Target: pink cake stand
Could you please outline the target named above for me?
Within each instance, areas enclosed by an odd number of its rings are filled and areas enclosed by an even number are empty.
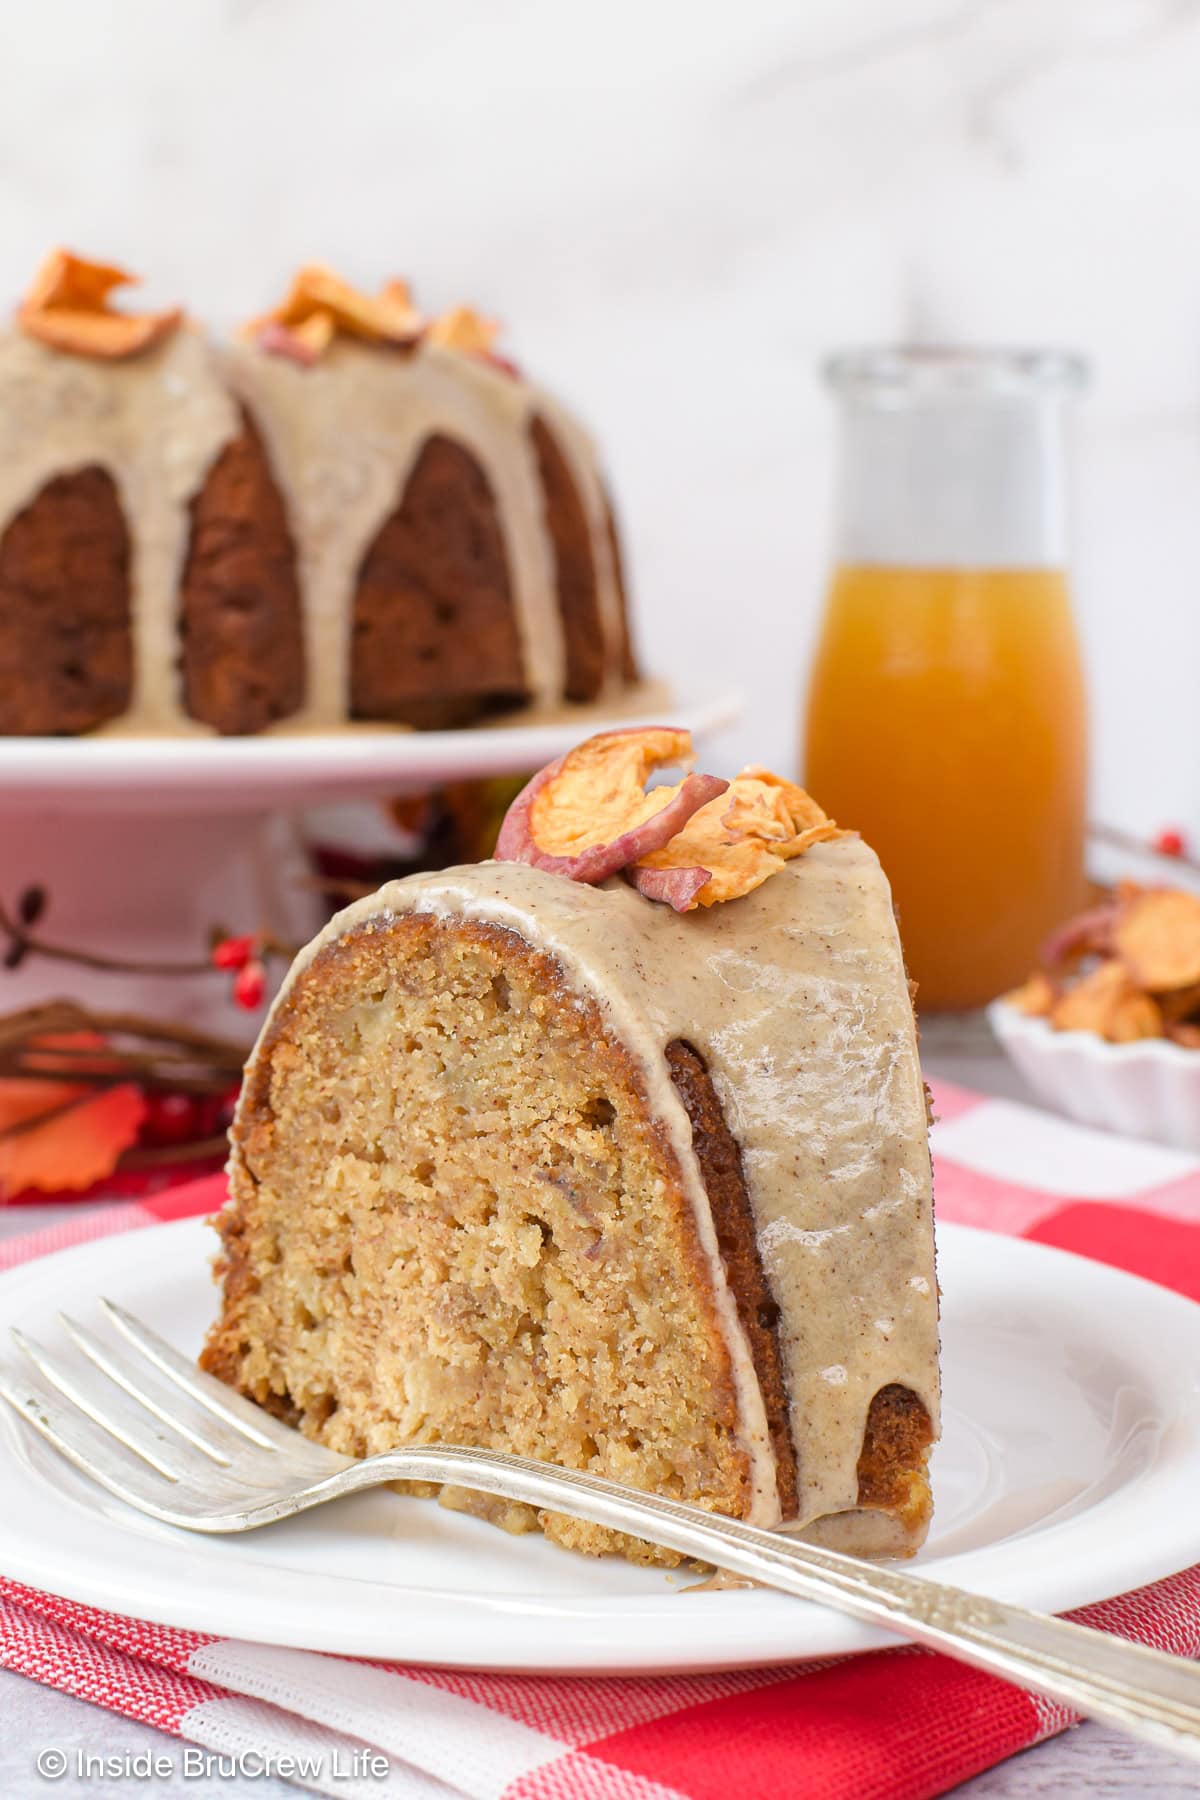
[[[45,941],[125,960],[171,963],[203,959],[212,929],[265,930],[287,942],[304,942],[320,922],[320,903],[303,857],[297,819],[307,809],[345,800],[420,793],[448,782],[532,771],[592,732],[648,722],[689,727],[698,743],[737,718],[741,701],[730,694],[665,706],[649,697],[645,712],[606,717],[594,707],[572,709],[548,722],[428,734],[353,727],[337,733],[221,739],[158,739],[112,736],[71,739],[0,739],[0,897],[11,914],[23,889],[43,887],[48,904],[36,930]],[[229,979],[215,972],[189,975],[116,974],[31,954],[15,969],[0,969],[0,1013],[61,996],[95,1008],[127,1010],[249,1038],[254,1020],[232,1003]]]

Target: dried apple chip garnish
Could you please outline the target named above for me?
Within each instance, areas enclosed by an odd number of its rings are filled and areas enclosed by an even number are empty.
[[[1059,991],[1046,974],[1038,970],[1019,987],[1003,996],[1007,1005],[1029,1017],[1049,1017],[1058,998]]]
[[[426,335],[430,343],[462,353],[487,357],[491,355],[501,330],[499,322],[486,318],[469,306],[458,306],[434,319],[429,326]]]
[[[779,854],[796,855],[813,843],[835,834],[837,830],[822,809],[804,789],[759,765],[748,765],[732,783],[722,820],[727,831],[737,838],[757,838],[777,845]]]
[[[290,326],[274,320],[262,324],[256,339],[259,348],[268,353],[285,357],[304,366],[311,366],[317,362],[334,338],[336,329],[333,316],[328,310],[318,309]]]
[[[1200,895],[1177,888],[1149,888],[1125,879],[1097,902],[1059,927],[1046,942],[1041,953],[1042,968],[1004,999],[1011,1009],[1044,1019],[1056,1031],[1088,1031],[1115,1045],[1162,1037],[1192,1051],[1200,1048]]]
[[[399,346],[413,344],[424,331],[425,320],[413,304],[407,283],[394,278],[385,283],[377,296],[365,295],[322,264],[310,264],[298,270],[283,301],[276,308],[249,321],[243,330],[266,350],[306,365],[316,363],[338,334],[369,342]]]
[[[1176,889],[1146,889],[1129,896],[1122,904],[1113,933],[1114,950],[1137,985],[1152,992],[1163,992],[1200,984],[1200,896]]]
[[[1107,957],[1113,954],[1113,935],[1119,912],[1119,901],[1114,897],[1073,917],[1055,930],[1042,946],[1041,961],[1047,969],[1059,970],[1087,956],[1099,955]]]
[[[716,777],[690,773],[678,784],[646,790],[646,782],[657,769],[687,765],[693,759],[690,733],[672,727],[619,730],[594,736],[536,774],[508,809],[494,852],[499,861],[518,861],[588,884],[598,883],[636,861],[644,853],[668,842],[701,807],[726,791],[728,783]]]
[[[812,845],[843,834],[803,789],[758,766],[747,767],[732,783],[708,775],[690,774],[673,787],[645,788],[655,769],[689,764],[693,757],[689,732],[663,727],[610,732],[593,737],[536,775],[511,806],[500,831],[496,852],[499,861],[523,861],[581,882],[597,883],[623,869],[644,897],[666,903],[681,912],[746,895]]]
[[[16,315],[19,330],[54,349],[99,360],[119,360],[139,354],[165,338],[179,326],[183,316],[181,308],[141,314],[120,312],[110,307],[108,298],[116,288],[137,284],[139,278],[118,267],[96,263],[59,248],[50,255],[39,270]]]
[[[1190,1022],[1200,1019],[1200,983],[1166,992],[1161,992],[1155,995],[1168,1026],[1176,1022]]]
[[[1164,1026],[1161,1010],[1152,997],[1140,989],[1120,960],[1112,960],[1100,964],[1056,1000],[1049,1015],[1052,1026],[1061,1031],[1090,1031],[1112,1043],[1130,1042],[1162,1035]]]
[[[647,897],[664,900],[680,911],[722,902],[748,894],[812,845],[844,835],[805,790],[753,764],[734,779],[727,794],[703,807],[667,845],[641,857],[633,874],[636,885]]]

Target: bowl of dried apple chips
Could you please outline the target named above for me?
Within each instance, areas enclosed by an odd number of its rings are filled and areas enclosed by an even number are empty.
[[[1040,967],[1018,988],[988,1008],[993,1031],[1015,1064],[1041,1098],[1079,1121],[1200,1151],[1200,894],[1174,887],[1148,886],[1126,881],[1056,931],[1044,947]]]

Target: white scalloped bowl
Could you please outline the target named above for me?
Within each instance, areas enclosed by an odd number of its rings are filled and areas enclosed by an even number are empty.
[[[1082,1123],[1157,1141],[1182,1149],[1200,1152],[1200,1053],[1159,1038],[1112,1045],[1088,1031],[1056,1031],[1044,1019],[1029,1017],[1000,999],[986,1009],[993,1032],[1017,1068],[1043,1101]]]

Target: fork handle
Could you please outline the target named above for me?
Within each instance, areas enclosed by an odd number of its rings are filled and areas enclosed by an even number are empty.
[[[320,1484],[301,1505],[394,1480],[445,1482],[554,1511],[633,1535],[895,1632],[1176,1753],[1200,1760],[1200,1668],[1188,1661],[1069,1622],[807,1544],[656,1495],[637,1493],[602,1478],[526,1459],[466,1448],[432,1446],[387,1452],[351,1465]]]

